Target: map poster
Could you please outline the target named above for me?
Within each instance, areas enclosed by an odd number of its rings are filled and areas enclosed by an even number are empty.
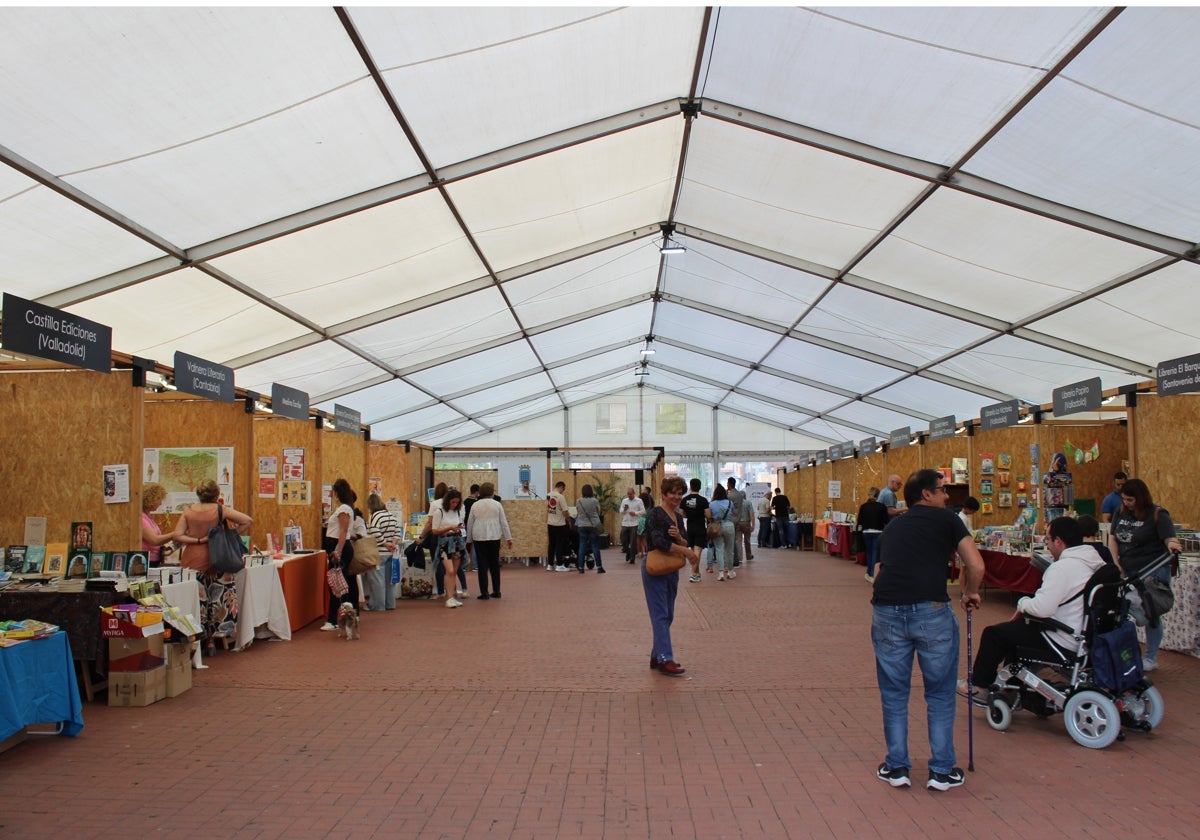
[[[212,479],[218,484],[221,498],[228,503],[233,499],[234,447],[208,448],[165,448],[144,450],[143,465],[143,482],[159,482],[166,490],[168,495],[155,513],[179,512],[197,501],[196,488],[204,479]]]
[[[282,478],[285,480],[303,480],[305,477],[305,450],[302,448],[285,448],[283,451],[283,467]]]

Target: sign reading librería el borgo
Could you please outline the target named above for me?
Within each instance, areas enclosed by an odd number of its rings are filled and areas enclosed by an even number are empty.
[[[174,373],[175,383],[177,390],[214,400],[231,403],[235,400],[234,372],[231,368],[178,351],[174,355]]]
[[[111,327],[4,292],[3,299],[3,346],[9,351],[64,363],[108,374],[111,369]]]
[[[1161,362],[1156,367],[1156,391],[1160,396],[1191,392],[1200,391],[1200,354]]]

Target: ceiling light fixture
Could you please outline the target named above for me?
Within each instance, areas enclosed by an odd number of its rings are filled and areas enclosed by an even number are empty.
[[[667,223],[660,226],[662,231],[663,239],[660,249],[660,253],[664,255],[675,254],[681,254],[686,252],[686,248],[673,238],[675,233],[675,225],[672,223]]]
[[[647,336],[645,340],[645,346],[640,351],[640,353],[643,357],[655,354],[656,351],[651,347],[651,343],[653,340],[653,336]]]

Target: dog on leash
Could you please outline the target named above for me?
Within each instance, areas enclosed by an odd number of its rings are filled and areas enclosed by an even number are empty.
[[[359,627],[359,618],[356,608],[348,602],[342,602],[339,607],[337,615],[338,633],[339,638],[343,637],[348,640],[360,638]]]

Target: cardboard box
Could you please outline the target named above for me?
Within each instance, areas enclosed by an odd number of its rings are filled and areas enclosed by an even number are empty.
[[[191,644],[186,643],[180,644],[167,644],[165,696],[169,698],[175,697],[189,690],[192,686]]]
[[[109,638],[109,672],[119,672],[148,671],[165,665],[166,659],[163,636],[161,634],[145,638]]]
[[[101,615],[101,632],[104,637],[113,638],[143,638],[162,634],[164,629],[161,611],[132,612],[126,609],[117,610],[112,608],[106,608]]]
[[[152,670],[127,672],[110,672],[108,679],[108,705],[123,707],[142,707],[150,705],[164,698],[166,687],[166,667],[164,665]]]

